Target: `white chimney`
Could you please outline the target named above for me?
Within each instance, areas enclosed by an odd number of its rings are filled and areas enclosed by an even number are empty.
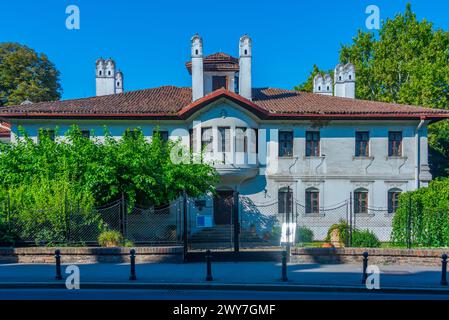
[[[243,97],[249,100],[252,100],[252,77],[251,73],[252,73],[251,69],[252,59],[252,39],[247,35],[245,35],[240,38],[239,55],[240,53],[239,64],[239,94]]]
[[[110,95],[123,92],[124,85],[123,82],[123,73],[119,71],[116,73],[116,65],[113,59],[109,59],[105,60],[101,58],[96,61],[96,96],[101,96]]]
[[[321,74],[318,74],[314,77],[313,82],[313,93],[324,95],[332,95],[333,86],[331,77],[329,74],[325,74],[324,78]]]
[[[335,69],[334,79],[335,83],[335,88],[334,92],[335,96],[348,98],[355,99],[355,66],[351,63],[349,63],[345,65],[341,64],[338,64]]]
[[[203,68],[203,42],[201,37],[197,34],[192,37],[191,42],[191,49],[192,71],[191,70],[192,78],[192,95],[193,101],[200,99],[204,96],[204,91]]]

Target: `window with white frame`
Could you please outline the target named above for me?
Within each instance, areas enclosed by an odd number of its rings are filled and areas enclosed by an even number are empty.
[[[310,214],[319,213],[319,190],[315,188],[308,188],[305,193],[305,212],[306,214]]]

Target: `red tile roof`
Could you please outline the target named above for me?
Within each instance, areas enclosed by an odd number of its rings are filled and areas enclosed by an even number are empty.
[[[9,138],[11,133],[10,126],[8,123],[0,121],[0,138]]]
[[[300,119],[321,118],[334,119],[373,118],[407,118],[412,119],[427,118],[433,120],[449,118],[449,110],[432,109],[413,106],[327,96],[317,94],[270,88],[253,89],[253,100],[249,101],[239,95],[223,89],[219,89],[197,101],[191,103],[192,97],[191,88],[167,86],[157,88],[141,90],[106,96],[71,100],[38,103],[0,108],[0,117],[5,119],[12,118],[60,117],[83,118],[89,117],[116,118],[160,118],[184,119],[203,106],[222,98],[226,98],[255,113],[262,119],[268,119],[291,118]]]
[[[239,59],[236,58],[224,53],[220,52],[216,53],[206,56],[203,60],[203,71],[222,71],[239,72]],[[191,65],[192,67],[191,61],[186,63],[186,67],[191,75]]]

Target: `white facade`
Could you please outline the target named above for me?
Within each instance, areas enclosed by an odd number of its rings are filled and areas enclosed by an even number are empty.
[[[355,120],[332,118],[309,120],[295,118],[269,119],[259,115],[253,105],[251,71],[252,46],[251,39],[247,36],[241,37],[239,45],[239,71],[229,71],[207,72],[203,71],[203,43],[200,36],[196,35],[191,39],[192,104],[214,91],[212,87],[213,76],[226,77],[229,94],[203,105],[186,119],[171,120],[121,119],[98,120],[94,117],[81,119],[55,118],[11,119],[13,141],[17,138],[19,126],[23,126],[31,138],[37,140],[39,129],[53,129],[57,127],[62,135],[74,124],[87,131],[92,132],[98,140],[104,139],[103,129],[105,125],[114,138],[120,139],[127,129],[140,128],[149,140],[155,130],[167,131],[170,139],[177,140],[197,152],[206,147],[205,159],[215,166],[222,179],[216,190],[239,192],[241,199],[239,204],[242,226],[248,228],[257,220],[268,226],[273,217],[279,216],[280,193],[286,190],[292,194],[294,208],[290,211],[297,216],[297,222],[313,229],[316,240],[323,240],[330,225],[348,217],[348,212],[355,211],[355,193],[363,193],[363,212],[358,212],[358,227],[373,230],[381,240],[389,240],[393,213],[390,193],[411,191],[428,184],[432,177],[429,173],[427,131],[428,122],[417,117],[413,119],[391,118],[383,120],[368,117]],[[115,72],[115,62],[101,59],[97,63],[97,95],[123,92],[123,74]],[[334,95],[353,99],[355,95],[355,70],[352,64],[340,65],[335,68]],[[193,216],[207,218],[207,225],[213,226],[219,223],[213,197],[205,197],[206,205],[201,208],[189,203]],[[318,75],[314,80],[314,93],[332,96],[332,78],[328,75]],[[205,227],[192,218],[193,231]],[[312,193],[315,198],[315,208],[310,209],[310,199],[306,198]],[[238,74],[239,94],[244,102],[234,92]]]

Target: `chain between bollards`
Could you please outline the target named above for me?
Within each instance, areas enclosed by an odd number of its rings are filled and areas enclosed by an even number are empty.
[[[136,273],[135,265],[136,251],[133,249],[131,249],[130,252],[130,275],[129,280],[137,280]]]
[[[206,258],[207,270],[206,281],[213,281],[212,273],[211,262],[211,252],[212,251],[208,250],[206,252]]]
[[[365,284],[368,276],[367,274],[368,260],[368,256],[369,256],[368,252],[364,252],[363,255],[363,271],[362,280],[362,284]]]
[[[55,279],[58,280],[62,280],[61,265],[61,256],[59,248],[58,250],[55,250],[56,269],[56,275]]]
[[[447,258],[448,258],[447,254],[443,254],[442,257],[442,269],[441,284],[442,286],[446,286],[448,285],[447,276]]]
[[[288,281],[287,274],[287,251],[283,251],[282,254],[282,276],[281,280],[284,282],[286,282]]]

